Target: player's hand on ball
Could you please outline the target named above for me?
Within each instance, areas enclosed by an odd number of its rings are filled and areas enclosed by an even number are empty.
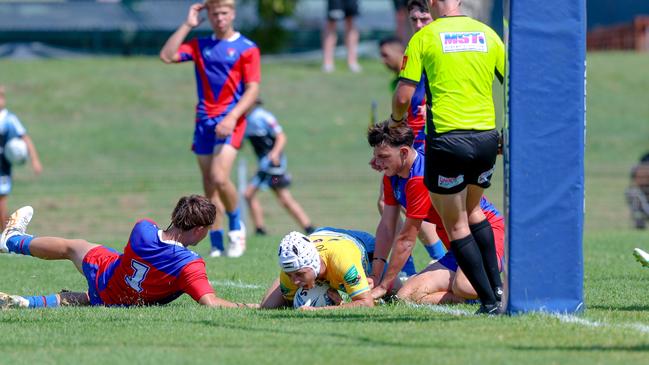
[[[185,24],[192,28],[196,27],[201,24],[204,20],[204,18],[201,18],[199,14],[201,10],[205,8],[205,5],[201,3],[197,3],[192,5],[191,4],[189,11]]]

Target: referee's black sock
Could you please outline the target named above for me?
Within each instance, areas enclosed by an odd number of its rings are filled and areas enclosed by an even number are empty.
[[[469,235],[460,239],[451,241],[451,249],[459,266],[465,274],[477,293],[483,305],[491,305],[495,304],[496,300],[484,267],[480,251],[472,235]]]
[[[486,219],[481,222],[469,226],[471,232],[480,251],[488,279],[494,292],[498,291],[498,287],[502,291],[502,282],[498,266],[498,260],[495,247],[495,242],[492,227],[487,219]],[[497,300],[501,300],[500,295],[495,293]]]

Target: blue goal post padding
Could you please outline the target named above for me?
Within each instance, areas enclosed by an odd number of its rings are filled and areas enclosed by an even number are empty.
[[[507,110],[505,120],[505,207],[507,226],[506,274],[508,291],[507,302],[509,314],[536,311],[559,312],[575,312],[583,309],[583,251],[585,108],[586,12],[585,0],[505,0],[505,39],[508,51],[508,74],[506,88]]]

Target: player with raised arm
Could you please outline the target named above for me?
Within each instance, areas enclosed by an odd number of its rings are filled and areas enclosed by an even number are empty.
[[[218,298],[208,280],[203,259],[186,247],[196,245],[206,236],[214,220],[216,208],[207,198],[195,195],[180,198],[171,216],[171,224],[163,231],[152,221],[144,219],[136,223],[122,254],[102,245],[94,244],[82,239],[69,239],[54,237],[27,235],[26,229],[33,215],[33,208],[26,206],[13,213],[6,228],[0,237],[0,252],[27,255],[46,260],[70,260],[88,282],[88,292],[64,292],[49,295],[25,297],[0,293],[0,308],[24,307],[29,308],[57,307],[61,305],[85,305],[126,306],[167,304],[185,293],[202,305],[213,307],[236,307],[244,305]]]
[[[278,308],[292,305],[295,295],[299,288],[309,289],[314,287],[316,282],[325,282],[332,290],[340,290],[347,293],[351,298],[351,302],[338,305],[321,307],[301,307],[305,310],[328,309],[363,306],[372,307],[374,302],[370,294],[371,285],[366,273],[370,271],[370,258],[374,244],[374,237],[368,233],[359,231],[339,229],[330,227],[323,227],[308,236],[295,232],[291,232],[282,239],[279,245],[279,264],[281,269],[280,276],[270,287],[261,303],[260,308]]]
[[[375,162],[384,172],[385,207],[377,230],[371,277],[376,284],[372,291],[373,298],[380,298],[391,290],[400,268],[411,253],[419,230],[424,221],[434,223],[437,228],[437,233],[448,249],[450,245],[448,235],[444,229],[439,215],[431,203],[424,181],[425,156],[420,151],[416,151],[412,146],[414,135],[411,129],[405,124],[399,124],[391,127],[388,120],[369,129],[367,137],[370,145],[373,149]],[[453,253],[450,249],[442,258],[408,280],[396,295],[401,299],[424,304],[456,303],[476,298],[476,291],[458,266]],[[491,225],[495,239],[495,250],[501,262],[504,252],[504,219],[484,196],[480,203],[481,208]],[[396,228],[401,207],[405,208],[405,221],[401,228]]]
[[[253,42],[234,30],[233,23],[235,16],[235,0],[208,0],[203,4],[192,4],[186,20],[167,41],[160,52],[160,59],[166,63],[194,62],[195,68],[198,102],[196,109],[196,121],[192,148],[197,157],[202,176],[205,194],[217,207],[217,217],[210,235],[212,250],[210,256],[215,257],[220,256],[224,253],[222,221],[224,209],[229,219],[229,244],[227,255],[231,257],[239,257],[245,252],[246,232],[241,219],[236,188],[230,179],[230,173],[245,132],[246,125],[245,114],[254,104],[258,96],[260,79],[260,53],[258,48]],[[215,33],[208,37],[185,40],[189,33],[202,22],[200,14],[204,9]]]

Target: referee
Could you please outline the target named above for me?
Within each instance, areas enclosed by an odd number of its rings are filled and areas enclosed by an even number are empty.
[[[424,73],[428,80],[427,95],[426,148],[425,183],[430,193],[431,201],[440,215],[451,242],[451,248],[459,265],[477,292],[481,302],[478,314],[501,314],[502,281],[500,277],[492,230],[479,205],[484,189],[489,187],[497,154],[499,135],[496,129],[492,85],[495,75],[503,83],[505,52],[503,42],[493,30],[484,24],[461,14],[461,0],[430,0],[431,12],[436,19],[412,37],[405,52],[399,82],[393,98],[391,119],[394,124],[402,122],[417,84]]]

